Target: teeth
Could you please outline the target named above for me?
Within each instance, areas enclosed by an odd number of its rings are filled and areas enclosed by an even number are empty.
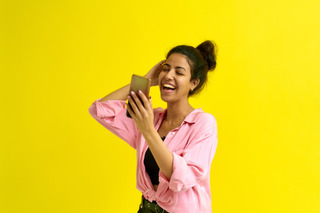
[[[175,89],[175,87],[171,85],[167,84],[164,84],[163,86],[168,88]]]

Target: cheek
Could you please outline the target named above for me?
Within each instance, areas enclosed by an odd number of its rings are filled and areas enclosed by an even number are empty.
[[[182,88],[185,90],[189,90],[190,84],[187,80],[186,82],[186,79],[184,79],[182,80],[178,82],[177,82],[180,86]]]
[[[164,76],[163,72],[161,71],[158,77],[158,81],[159,85],[162,80]]]

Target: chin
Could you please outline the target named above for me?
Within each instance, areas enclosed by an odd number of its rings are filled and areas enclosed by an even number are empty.
[[[161,95],[162,102],[163,101],[168,103],[172,103],[177,101],[176,97],[172,97],[164,95]]]
[[[162,101],[167,102],[168,100],[168,98],[162,95],[161,94],[161,99]]]
[[[168,102],[169,100],[169,103],[171,98],[167,96],[161,94],[161,100],[165,102]]]

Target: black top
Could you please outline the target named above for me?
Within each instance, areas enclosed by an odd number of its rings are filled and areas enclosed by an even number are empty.
[[[159,168],[149,148],[148,148],[145,154],[144,163],[146,171],[148,174],[150,178],[153,185],[159,185]],[[163,140],[165,139],[165,135],[162,139]]]

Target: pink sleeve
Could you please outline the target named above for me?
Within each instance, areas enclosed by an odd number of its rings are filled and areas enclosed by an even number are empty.
[[[99,102],[100,98],[93,103],[89,108],[89,112],[94,119],[95,119],[102,125],[116,135],[128,143],[132,147],[136,150],[136,138],[138,129],[137,129],[136,125],[132,119],[126,116],[126,110],[125,105],[126,101],[122,100],[110,100],[103,102]]]
[[[217,144],[217,131],[215,118],[202,121],[198,125],[196,133],[192,140],[181,155],[173,153],[173,172],[169,181],[160,170],[159,174],[160,182],[167,184],[170,189],[176,192],[184,191],[198,184],[205,178],[210,174],[211,163],[213,159],[216,150]]]

